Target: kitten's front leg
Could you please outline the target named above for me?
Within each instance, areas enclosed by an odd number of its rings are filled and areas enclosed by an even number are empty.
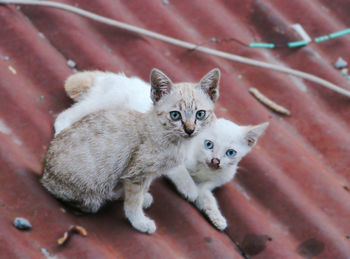
[[[192,202],[193,202],[197,199],[198,195],[198,189],[192,178],[188,172],[185,166],[183,164],[169,171],[166,175],[175,185],[178,191],[187,199]]]
[[[125,214],[128,219],[133,227],[142,232],[149,233],[149,234],[155,232],[156,226],[154,221],[145,216],[142,208],[144,197],[145,190],[149,184],[144,182],[140,183],[134,183],[130,180],[125,180],[124,183],[125,196],[124,205]]]
[[[153,201],[153,197],[149,192],[145,192],[144,195],[143,203],[142,205],[143,209],[147,209],[152,205]]]
[[[227,227],[227,223],[225,218],[222,215],[220,211],[216,200],[213,194],[210,189],[205,188],[201,187],[203,188],[199,188],[199,194],[197,200],[195,201],[195,205],[207,215],[210,220],[216,228],[222,231]]]
[[[143,203],[142,205],[143,209],[148,209],[151,205],[153,202],[153,197],[148,191],[150,187],[150,185],[153,179],[153,176],[152,178],[148,178],[148,179],[145,184],[144,188]]]

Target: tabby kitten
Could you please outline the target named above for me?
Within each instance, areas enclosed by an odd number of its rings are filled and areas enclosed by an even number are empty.
[[[220,74],[219,69],[212,69],[198,84],[188,83],[181,83],[175,84],[163,73],[157,69],[153,69],[150,76],[152,106],[145,114],[129,109],[107,109],[88,114],[60,132],[52,141],[45,156],[43,173],[41,182],[46,189],[57,198],[70,203],[86,212],[97,212],[106,201],[116,199],[123,195],[125,214],[133,227],[142,232],[152,233],[157,229],[154,221],[145,216],[142,207],[151,205],[152,197],[148,192],[149,186],[154,178],[166,172],[182,163],[185,145],[190,139],[215,120],[213,109],[218,96],[218,85]]]

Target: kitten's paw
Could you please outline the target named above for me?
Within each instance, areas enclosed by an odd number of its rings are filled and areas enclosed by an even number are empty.
[[[156,230],[156,226],[154,221],[146,217],[144,217],[141,219],[133,220],[131,223],[134,228],[141,232],[142,232],[150,234],[154,233]]]
[[[223,231],[225,228],[226,230],[227,224],[226,220],[223,216],[219,215],[214,216],[216,217],[212,217],[210,218],[213,224],[218,230]]]
[[[153,197],[148,191],[146,194],[145,192],[143,203],[143,205],[142,205],[144,209],[146,209],[150,207],[153,202]]]
[[[193,202],[198,198],[198,190],[196,186],[193,187],[195,188],[187,188],[186,191],[182,191],[183,196],[188,200],[188,201]]]

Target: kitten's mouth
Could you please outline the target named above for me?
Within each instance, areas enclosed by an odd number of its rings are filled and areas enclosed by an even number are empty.
[[[186,139],[190,139],[194,137],[198,134],[198,132],[194,132],[194,133],[190,135],[186,134],[181,134],[182,137]]]

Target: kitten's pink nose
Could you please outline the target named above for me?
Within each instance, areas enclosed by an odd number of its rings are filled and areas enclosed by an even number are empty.
[[[216,158],[213,158],[211,161],[212,166],[216,168],[218,168],[220,164],[220,159]]]

